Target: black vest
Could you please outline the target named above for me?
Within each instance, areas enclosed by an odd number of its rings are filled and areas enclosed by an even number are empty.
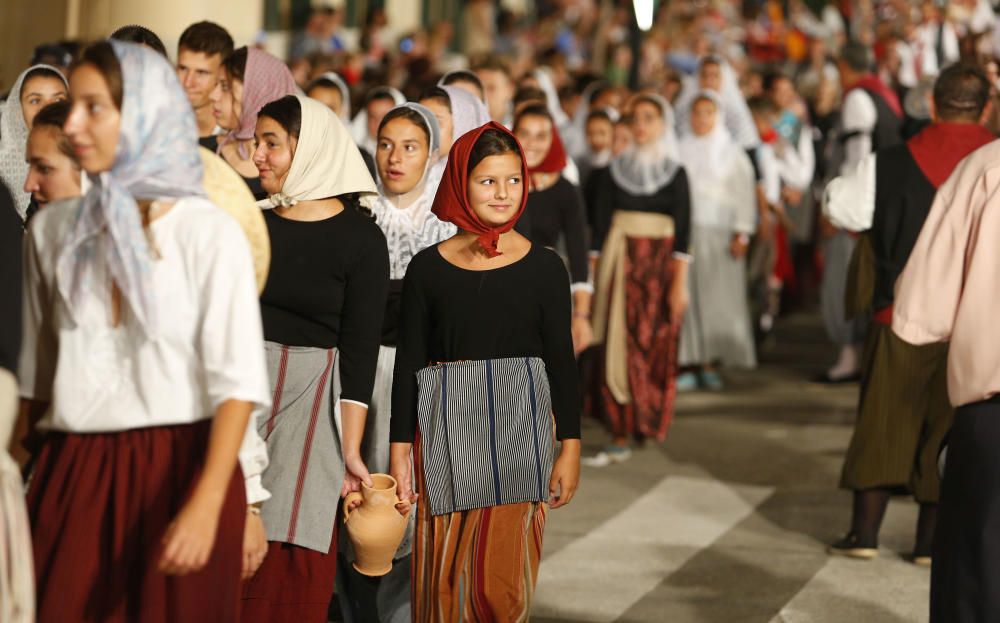
[[[912,251],[935,197],[936,189],[919,167],[905,144],[899,144],[879,151],[876,157],[875,191],[875,208],[870,234],[875,260],[875,284],[872,304],[875,311],[892,304],[894,286]]]
[[[877,120],[872,132],[872,152],[902,143],[901,132],[903,120],[888,104],[882,96],[875,92],[867,89],[863,89],[871,98],[876,108],[877,114]]]

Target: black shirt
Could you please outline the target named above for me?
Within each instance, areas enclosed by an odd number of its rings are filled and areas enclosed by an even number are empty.
[[[870,234],[875,261],[875,283],[872,303],[875,312],[892,304],[894,297],[894,286],[911,253],[934,200],[936,189],[919,168],[906,143],[878,151],[876,163],[875,207]]]
[[[561,176],[556,183],[547,189],[531,191],[528,196],[527,206],[525,212],[529,214],[530,227],[527,236],[533,243],[552,248],[556,248],[561,237],[565,240],[565,246],[569,262],[572,283],[587,283],[589,275],[583,200],[577,188]]]
[[[655,212],[672,217],[674,224],[673,252],[688,254],[690,231],[690,202],[689,187],[685,170],[680,168],[671,181],[652,195],[634,195],[621,188],[615,183],[609,167],[595,172],[593,176],[593,210],[594,226],[591,244],[593,250],[600,251],[610,228],[613,215],[616,210]]]
[[[371,398],[388,282],[388,252],[384,236],[374,221],[360,214],[350,200],[340,197],[346,206],[344,211],[328,219],[310,222],[286,219],[269,210],[264,213],[271,244],[271,263],[267,283],[260,299],[265,339],[285,345],[340,349],[342,398],[368,404]]]
[[[218,135],[208,135],[210,136],[199,137],[198,141],[200,146],[205,148],[209,150],[213,153],[216,153],[218,146]]]
[[[417,254],[410,263],[403,283],[402,310],[394,375],[390,437],[392,442],[413,442],[417,422],[417,372],[431,363],[522,357],[540,357],[544,362],[549,382],[558,439],[580,438],[580,387],[570,330],[571,308],[567,273],[561,258],[553,252],[534,244],[526,256],[513,264],[492,270],[478,271],[463,269],[445,260],[435,245]]]
[[[22,244],[24,233],[24,226],[15,206],[11,195],[4,184],[0,182],[0,368],[4,368],[16,374],[21,341],[22,287]]]

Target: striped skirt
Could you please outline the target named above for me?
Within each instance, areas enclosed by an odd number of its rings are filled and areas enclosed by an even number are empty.
[[[548,508],[545,503],[526,502],[456,512],[434,516],[426,503],[418,503],[413,557],[412,620],[416,623],[450,623],[462,621],[490,621],[512,623],[528,620],[541,556],[544,529]],[[425,476],[419,431],[414,448],[418,490],[425,491]]]

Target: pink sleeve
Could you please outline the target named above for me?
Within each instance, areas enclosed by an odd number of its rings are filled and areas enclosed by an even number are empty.
[[[974,229],[979,220],[987,198],[982,168],[973,158],[966,158],[939,190],[908,261],[896,284],[892,329],[902,340],[914,344],[924,344],[950,340],[965,278],[965,261],[972,249]]]

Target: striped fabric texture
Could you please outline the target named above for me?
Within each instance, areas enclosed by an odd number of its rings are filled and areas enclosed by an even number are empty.
[[[525,502],[547,502],[549,480],[553,463],[554,429],[548,380],[543,361],[535,356],[449,363],[424,368],[417,374],[419,389],[418,413],[426,481],[426,499],[433,515]]]
[[[267,418],[257,422],[259,434],[267,444],[270,464],[261,477],[265,487],[273,496],[263,504],[261,513],[269,541],[289,543],[324,553],[330,551],[345,469],[339,434],[339,400],[340,392],[339,357],[336,349],[288,346],[266,341],[265,346],[268,371],[272,390],[272,409]]]

